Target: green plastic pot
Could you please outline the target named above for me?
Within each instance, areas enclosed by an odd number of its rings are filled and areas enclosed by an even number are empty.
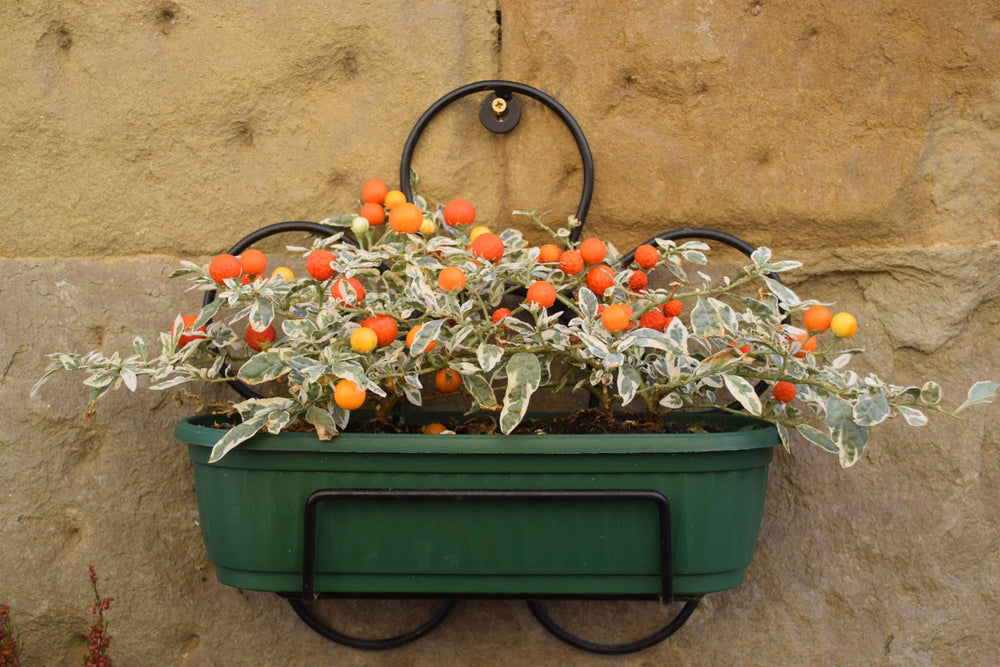
[[[313,492],[326,489],[655,490],[669,499],[674,594],[697,595],[739,586],[754,553],[760,528],[769,461],[779,440],[775,428],[735,416],[698,414],[679,417],[690,422],[709,423],[725,432],[654,435],[502,435],[342,434],[327,442],[305,433],[259,434],[213,464],[207,464],[209,451],[225,431],[211,427],[217,418],[202,416],[183,419],[175,430],[176,439],[189,444],[204,542],[220,583],[244,589],[288,593],[303,591],[305,504]],[[657,597],[661,592],[658,509],[650,502],[589,500],[558,502],[530,499],[465,502],[437,499],[350,499],[316,505],[315,592],[338,595],[387,595]]]

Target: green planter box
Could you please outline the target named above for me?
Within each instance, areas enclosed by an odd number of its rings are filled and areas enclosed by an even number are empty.
[[[185,418],[174,431],[178,440],[189,444],[202,530],[207,551],[221,583],[244,589],[291,593],[303,590],[305,504],[312,493],[322,489],[655,490],[670,500],[674,594],[702,594],[739,586],[753,556],[760,527],[769,463],[778,438],[775,429],[745,419],[715,415],[707,418],[732,430],[723,433],[663,435],[471,435],[343,434],[326,443],[302,432],[256,436],[213,465],[206,464],[211,446],[222,436],[210,417]],[[534,500],[336,499],[316,505],[315,591],[343,595],[451,595],[656,597],[661,592],[659,523],[655,504],[640,500]]]

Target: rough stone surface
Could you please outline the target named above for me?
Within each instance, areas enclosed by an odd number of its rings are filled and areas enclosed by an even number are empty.
[[[27,395],[52,350],[126,350],[137,333],[151,338],[197,298],[165,278],[180,260],[212,255],[263,224],[285,219],[317,219],[356,207],[362,180],[375,176],[395,182],[403,142],[420,113],[447,91],[474,80],[499,77],[523,81],[553,94],[579,120],[594,152],[597,182],[587,229],[626,249],[667,228],[695,225],[718,227],[808,264],[791,279],[798,291],[859,315],[857,342],[868,350],[859,366],[906,384],[934,377],[955,400],[974,379],[1000,378],[1000,86],[1000,10],[987,1],[843,3],[752,1],[733,3],[410,2],[361,4],[160,2],[44,3],[35,0],[0,4],[0,275],[0,462],[0,598],[20,626],[29,664],[78,665],[90,619],[86,566],[96,564],[111,607],[115,654],[120,665],[275,665],[606,664],[609,659],[580,654],[547,635],[517,601],[465,601],[438,631],[411,646],[375,656],[332,645],[304,626],[278,597],[218,585],[200,539],[189,461],[170,431],[192,406],[176,406],[172,393],[116,393],[85,421],[86,392],[75,376],[57,377],[34,399]],[[991,405],[958,422],[939,417],[919,431],[891,422],[875,432],[867,455],[850,471],[805,442],[775,456],[758,551],[743,587],[709,596],[680,633],[646,653],[617,660],[623,664],[995,664],[1000,662],[1000,520],[1000,410]],[[429,201],[469,195],[487,221],[507,222],[512,208],[546,210],[555,221],[576,210],[581,184],[579,156],[568,131],[539,104],[526,99],[520,127],[503,138],[484,133],[475,118],[480,97],[471,97],[434,119],[413,160]],[[615,641],[647,629],[658,610],[648,603],[558,604],[552,611],[580,632]],[[425,611],[420,602],[339,603],[338,618],[381,630]]]

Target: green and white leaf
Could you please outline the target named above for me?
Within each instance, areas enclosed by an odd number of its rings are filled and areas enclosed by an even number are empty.
[[[623,405],[626,405],[634,399],[636,393],[642,384],[642,378],[638,370],[633,366],[625,364],[618,369],[617,388]]]
[[[837,444],[833,441],[829,434],[808,425],[803,424],[797,426],[796,429],[804,438],[831,453],[839,453]]]
[[[934,382],[927,382],[921,387],[920,394],[921,402],[926,405],[935,405],[939,403],[942,395],[940,386]]]
[[[837,450],[842,467],[850,467],[859,459],[868,440],[867,428],[863,425],[856,424],[853,420],[853,408],[849,402],[837,396],[832,396],[827,400],[826,409],[826,423],[830,430],[831,441]]]
[[[701,337],[725,336],[726,324],[720,306],[724,306],[721,302],[710,298],[699,297],[691,314],[691,324],[693,335]],[[731,309],[727,310],[732,313]]]
[[[481,408],[489,410],[494,410],[499,407],[494,389],[488,377],[482,373],[474,373],[463,377],[463,386],[468,391],[475,401]]]
[[[536,356],[529,353],[521,352],[513,355],[506,365],[506,373],[508,383],[503,402],[500,420],[501,431],[506,434],[510,433],[523,418],[528,408],[531,395],[538,389],[541,377],[541,366]]]
[[[491,372],[502,359],[504,354],[503,349],[495,345],[483,342],[477,348],[476,353],[477,361],[484,372]]]
[[[237,425],[225,432],[223,436],[213,447],[208,462],[213,463],[219,460],[235,447],[249,439],[255,435],[263,429],[267,421],[265,417],[253,417]]]
[[[860,396],[853,409],[853,418],[856,423],[868,426],[879,424],[887,418],[891,412],[890,406],[884,394],[880,393],[864,394]]]
[[[920,410],[907,406],[897,405],[896,408],[904,418],[910,426],[918,427],[926,425],[928,421],[927,416]]]
[[[751,383],[743,377],[726,373],[722,375],[723,380],[727,389],[740,404],[749,412],[754,415],[760,415],[762,411],[762,404]]]
[[[958,413],[970,406],[985,403],[991,403],[994,399],[1000,383],[993,381],[979,381],[970,387],[967,398],[954,412]]]
[[[764,275],[762,278],[771,292],[777,297],[781,305],[786,308],[794,308],[802,302],[796,293],[778,281]]]

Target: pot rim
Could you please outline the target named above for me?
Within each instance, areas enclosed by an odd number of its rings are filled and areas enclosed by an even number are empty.
[[[707,422],[733,429],[719,432],[648,434],[453,434],[436,436],[417,433],[341,433],[330,440],[322,441],[314,433],[290,432],[278,434],[260,433],[238,446],[238,450],[345,453],[486,454],[564,455],[569,454],[669,453],[674,454],[752,450],[777,446],[780,442],[776,428],[770,424],[750,417],[717,412],[678,412],[667,415],[669,419],[687,423]],[[183,418],[173,431],[176,439],[191,445],[211,447],[225,434],[225,429],[212,427],[226,416],[208,414]],[[412,414],[415,421],[424,423],[462,414],[457,412],[447,413],[422,412]],[[556,417],[561,413],[536,413],[530,416],[542,419]]]

